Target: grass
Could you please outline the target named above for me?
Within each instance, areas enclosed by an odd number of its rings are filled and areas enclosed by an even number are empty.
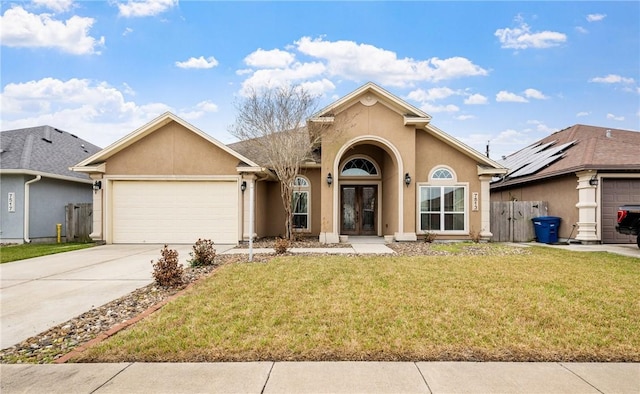
[[[24,244],[16,245],[0,246],[0,264],[36,257],[71,251],[95,246],[95,243],[56,243],[54,244]]]
[[[226,265],[145,320],[88,350],[75,361],[96,362],[141,361],[364,360],[478,360],[531,361],[640,361],[640,265],[637,259],[603,253],[580,253],[537,247],[529,255],[489,256],[349,257],[339,256],[283,256],[264,263]]]

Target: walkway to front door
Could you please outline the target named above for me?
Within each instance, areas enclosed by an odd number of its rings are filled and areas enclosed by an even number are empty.
[[[341,234],[350,235],[377,235],[377,185],[343,185],[341,188]]]

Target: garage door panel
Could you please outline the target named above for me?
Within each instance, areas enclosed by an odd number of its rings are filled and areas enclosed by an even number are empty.
[[[237,183],[228,181],[195,181],[191,182],[167,181],[114,181],[113,186],[113,243],[193,243],[199,238],[211,239],[216,243],[237,243],[238,234],[238,208]]]
[[[602,184],[602,193],[601,224],[602,236],[601,238],[603,243],[635,243],[635,236],[619,234],[615,229],[617,222],[617,212],[619,206],[627,204],[640,204],[640,179],[628,179],[604,178]]]

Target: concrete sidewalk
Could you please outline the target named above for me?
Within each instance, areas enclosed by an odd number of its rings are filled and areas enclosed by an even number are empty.
[[[135,363],[36,365],[0,365],[1,376],[0,391],[4,393],[238,393],[490,393],[640,393],[640,363],[514,363],[492,362],[485,363],[465,362],[251,362],[246,363]]]

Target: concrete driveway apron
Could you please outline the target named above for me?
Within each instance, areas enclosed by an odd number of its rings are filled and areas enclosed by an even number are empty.
[[[159,259],[162,245],[104,245],[86,249],[2,264],[0,266],[0,320],[1,324],[0,339],[0,348],[4,349],[99,306],[125,295],[153,281],[151,260]],[[170,245],[169,247],[178,251],[180,260],[184,265],[190,256],[191,245]]]

